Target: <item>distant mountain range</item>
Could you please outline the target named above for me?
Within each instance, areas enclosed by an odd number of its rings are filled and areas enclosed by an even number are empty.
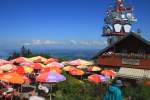
[[[79,59],[77,58],[89,59],[93,57],[100,49],[95,48],[85,49],[84,48],[80,49],[71,49],[61,48],[57,48],[45,49],[31,48],[33,49],[29,49],[34,53],[46,53],[53,57],[63,58],[68,59]],[[13,49],[9,48],[10,49],[1,49],[0,52],[0,58],[4,58],[4,59],[11,55],[12,53],[12,52],[21,50],[17,48]]]

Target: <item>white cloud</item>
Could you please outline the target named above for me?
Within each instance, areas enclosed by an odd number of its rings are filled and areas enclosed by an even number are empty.
[[[102,46],[107,44],[107,41],[103,40],[98,40],[84,41],[79,41],[73,40],[65,41],[61,41],[47,40],[42,40],[36,39],[38,40],[32,40],[31,42],[27,42],[22,45],[74,45],[89,46]]]
[[[71,43],[75,45],[77,44],[77,41],[73,40],[70,40]]]

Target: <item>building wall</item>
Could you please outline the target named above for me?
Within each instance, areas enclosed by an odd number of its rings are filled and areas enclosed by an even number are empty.
[[[150,58],[148,59],[149,58],[145,59],[135,59],[139,61],[139,63],[132,62],[134,63],[132,64],[131,65],[132,61],[130,64],[123,64],[123,63],[122,59],[123,61],[122,57],[116,56],[112,56],[114,55],[110,56],[104,56],[106,57],[100,56],[98,60],[100,65],[102,65],[106,66],[104,65],[109,66],[124,67],[136,68],[145,69],[150,69]],[[128,58],[124,58],[127,59],[128,61]],[[132,59],[131,57],[130,59]]]

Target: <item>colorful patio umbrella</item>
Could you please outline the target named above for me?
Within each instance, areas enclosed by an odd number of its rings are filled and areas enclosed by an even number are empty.
[[[32,96],[28,99],[31,100],[46,100],[44,98],[37,96]]]
[[[32,61],[37,63],[44,62],[47,60],[47,59],[41,56],[35,56],[37,57],[33,57],[29,59],[32,60]]]
[[[47,63],[46,67],[57,67],[61,68],[65,66],[64,65],[60,63],[56,62],[53,62],[48,64]]]
[[[7,65],[0,66],[0,70],[1,69],[4,71],[9,71],[17,66],[13,65],[14,64],[5,64]]]
[[[19,66],[15,68],[13,68],[13,72],[14,71],[20,74],[24,74],[25,72],[24,68],[25,67]]]
[[[2,68],[1,70],[0,68],[0,74],[4,73],[3,72]]]
[[[71,66],[67,66],[62,69],[65,71],[69,71],[73,69],[75,69],[75,67]]]
[[[23,66],[32,66],[33,64],[33,62],[22,62],[18,65]]]
[[[43,63],[47,65],[48,64],[54,62],[58,62],[59,60],[55,58],[50,58],[48,59]]]
[[[83,65],[81,66],[93,65],[93,62],[92,61],[88,61],[81,59],[76,59],[78,60],[68,61],[67,64],[71,65],[76,66]]]
[[[82,76],[85,72],[83,70],[77,69],[73,69],[69,71],[69,74],[74,75],[78,75]]]
[[[0,66],[7,64],[11,64],[12,63],[6,60],[0,59]]]
[[[60,68],[58,67],[46,67],[48,68],[43,68],[41,71],[41,73],[46,72],[52,72],[61,73],[62,72]]]
[[[14,64],[14,62],[18,63],[27,62],[33,62],[29,59],[24,57],[19,57],[10,61],[13,62]]]
[[[79,59],[75,60],[66,62],[68,64],[74,66],[79,66],[80,64],[80,63]]]
[[[81,59],[79,59],[80,63],[80,65],[84,66],[93,65],[94,64],[93,61],[89,61]]]
[[[116,76],[116,72],[112,70],[104,70],[100,73],[106,76],[116,77],[114,76]]]
[[[0,80],[3,81],[14,84],[23,84],[25,82],[21,75],[20,75],[16,73],[6,73],[0,76]]]
[[[20,74],[29,73],[31,73],[33,70],[33,68],[25,66],[19,66],[15,68],[13,68],[13,72],[14,71]]]
[[[106,81],[106,77],[102,75],[98,75],[103,83],[104,82]]]
[[[81,65],[76,67],[79,69],[84,69],[88,68],[88,66],[84,65],[85,66]]]
[[[97,83],[103,82],[102,81],[99,76],[98,74],[95,74],[88,76],[88,81],[98,84]]]
[[[35,63],[31,66],[35,69],[41,69],[45,67],[45,65],[41,63]]]
[[[25,72],[26,73],[30,73],[34,70],[33,69],[32,67],[24,66],[23,65]]]
[[[100,71],[102,69],[99,67],[95,66],[91,66],[86,69],[89,71]]]
[[[55,83],[63,81],[67,80],[66,79],[66,77],[58,73],[52,72],[44,72],[46,73],[41,73],[36,77],[36,81],[41,82]]]
[[[30,79],[24,75],[22,73],[21,77],[23,78],[25,84],[26,83],[30,83]]]

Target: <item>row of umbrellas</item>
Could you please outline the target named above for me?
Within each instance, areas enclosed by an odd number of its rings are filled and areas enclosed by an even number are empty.
[[[59,60],[55,58],[51,58],[47,59],[43,57],[39,56],[30,58],[20,57],[10,61],[2,60],[0,60],[0,73],[3,73],[3,71],[10,71],[10,73],[7,73],[1,74],[1,76],[0,80],[7,80],[2,76],[7,76],[11,73],[10,77],[11,76],[13,76],[17,77],[16,74],[21,75],[19,74],[23,75],[21,77],[25,79],[26,79],[27,83],[29,80],[27,76],[26,78],[24,74],[29,73],[29,74],[33,72],[35,68],[36,69],[39,70],[40,73],[39,76],[37,76],[36,80],[40,82],[50,82],[50,80],[55,80],[53,79],[48,79],[55,76],[56,76],[55,82],[62,81],[62,80],[66,80],[64,76],[63,78],[63,75],[61,75],[62,70],[67,71],[69,74],[74,75],[82,76],[83,75],[86,73],[85,70],[81,70],[84,69],[85,69],[90,72],[91,71],[101,71],[101,72],[101,74],[114,77],[117,74],[114,71],[110,70],[104,70],[102,71],[100,70],[102,69],[97,66],[90,66],[94,63],[93,62],[79,59],[71,61],[67,61],[59,63]],[[25,80],[23,81],[18,81],[19,84],[21,84],[25,82]],[[60,80],[58,77],[58,76],[62,78]],[[91,78],[88,78],[88,80],[91,80]],[[9,82],[13,83],[15,82],[11,81]],[[17,65],[14,65],[14,63],[16,64],[17,62]],[[96,75],[93,76],[96,77]],[[43,77],[43,79],[40,78]],[[8,78],[7,81],[9,80]],[[94,79],[96,79],[95,77]]]

